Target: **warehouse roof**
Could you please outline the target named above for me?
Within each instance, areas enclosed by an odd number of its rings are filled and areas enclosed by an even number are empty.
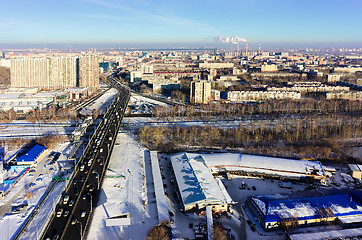
[[[207,166],[212,172],[227,171],[245,172],[272,176],[277,177],[286,177],[292,179],[301,179],[309,177],[318,178],[325,178],[325,173],[323,167],[319,162],[315,161],[299,160],[264,156],[243,154],[227,153],[204,154],[192,153],[187,153],[190,158],[202,158]]]
[[[30,162],[28,163],[35,161],[39,156],[42,153],[46,150],[46,147],[38,144],[35,144],[34,146],[27,148],[21,151],[17,157],[17,162]]]
[[[255,206],[256,206],[258,210],[265,218],[265,222],[277,222],[281,219],[293,216],[297,216],[299,220],[322,218],[321,214],[321,210],[329,208],[335,217],[344,217],[362,214],[362,206],[354,200],[356,200],[355,198],[348,194],[329,195],[325,196],[312,197],[288,199],[290,197],[285,195],[276,194],[274,195],[264,195],[251,197]]]
[[[220,182],[217,183],[205,163],[202,157],[196,156],[193,158],[189,157],[188,153],[181,153],[171,157],[171,162],[173,167],[183,203],[185,205],[198,203],[200,207],[205,206],[209,204],[221,204],[230,203],[231,198],[227,195],[225,195],[225,191],[219,187]]]

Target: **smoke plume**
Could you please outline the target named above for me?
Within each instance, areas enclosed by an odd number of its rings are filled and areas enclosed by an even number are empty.
[[[233,37],[225,36],[221,36],[219,37],[218,38],[218,42],[224,43],[228,43],[237,44],[241,42],[247,42],[247,40],[243,38],[239,37]]]

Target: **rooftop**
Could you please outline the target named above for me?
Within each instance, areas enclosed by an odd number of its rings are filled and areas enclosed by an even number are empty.
[[[198,202],[205,202],[205,205],[212,204],[221,204],[230,203],[231,198],[224,189],[220,188],[219,183],[217,183],[205,163],[202,157],[192,157],[187,153],[181,153],[175,155],[171,157],[171,161],[175,174],[182,199],[184,205],[200,203]]]
[[[319,210],[329,208],[335,217],[348,217],[362,214],[362,206],[359,204],[357,199],[351,195],[347,194],[342,194],[310,197],[289,199],[290,196],[284,195],[277,194],[273,195],[263,195],[251,197],[254,203],[258,208],[259,212],[265,217],[265,222],[277,222],[281,219],[293,216],[297,216],[299,220],[305,220],[309,219],[322,218]]]

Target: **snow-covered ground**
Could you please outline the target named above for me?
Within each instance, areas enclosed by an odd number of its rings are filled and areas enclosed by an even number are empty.
[[[15,126],[17,125],[12,126],[8,126],[5,128],[1,129],[0,134],[0,139],[5,139],[11,137],[11,138],[16,137],[24,138],[27,137],[33,137],[51,135],[69,135],[74,131],[75,127],[69,126],[60,126],[55,124],[53,125],[49,125],[48,123],[48,126]]]
[[[140,95],[138,95],[134,93],[133,92],[130,98],[129,103],[131,105],[135,103],[136,102],[141,101],[149,103],[155,105],[167,105],[166,103],[152,99],[144,97]]]
[[[57,183],[49,194],[46,201],[45,201],[43,205],[39,210],[35,217],[24,231],[24,232],[20,237],[19,239],[38,239],[46,223],[50,218],[51,217],[51,213],[54,211],[60,196],[61,196],[62,191],[64,191],[66,186],[67,181],[63,181]]]
[[[117,90],[114,88],[112,88],[106,92],[99,98],[90,106],[89,107],[90,110],[101,110],[105,112],[106,110],[109,106],[112,101],[117,94]]]
[[[35,172],[27,172],[21,179],[0,202],[0,207],[1,211],[6,213],[0,218],[0,231],[6,233],[6,239],[10,239],[31,213],[38,204],[39,201],[45,193],[52,181],[52,177],[60,173],[58,164],[47,164],[48,159],[46,154],[39,162],[35,168]],[[40,233],[40,228],[45,225],[46,216],[49,216],[51,207],[54,203],[53,198],[57,197],[63,188],[65,183],[59,183],[50,195],[51,197],[44,203],[45,209],[40,210],[41,215],[36,217],[41,223],[35,221],[33,227],[28,228],[28,234],[33,234],[30,236],[35,236]],[[65,162],[71,151],[70,143],[66,142],[57,146],[57,147],[51,150],[62,152],[58,160]],[[11,214],[11,207],[25,203],[29,205],[25,207],[17,214]],[[23,239],[35,239],[31,237]]]
[[[150,114],[153,107],[157,105],[168,105],[164,103],[156,100],[155,100],[141,96],[134,93],[132,93],[132,94],[129,101],[129,106],[131,109],[131,113],[134,114]]]
[[[103,183],[97,206],[94,211],[89,230],[87,234],[87,239],[120,239],[120,227],[106,227],[106,218],[119,215],[125,213],[130,213],[131,225],[124,227],[123,239],[145,239],[150,228],[158,224],[156,205],[153,199],[148,198],[154,190],[152,183],[146,181],[152,179],[151,172],[149,155],[145,155],[145,149],[141,147],[138,143],[127,134],[120,132],[117,138]]]

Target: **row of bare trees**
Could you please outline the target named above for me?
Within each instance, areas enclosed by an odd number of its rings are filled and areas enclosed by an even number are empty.
[[[34,122],[42,120],[53,120],[51,121],[67,120],[76,119],[78,115],[78,112],[70,109],[64,108],[60,108],[58,109],[54,108],[51,108],[47,109],[39,110],[28,113],[25,117],[25,119],[31,122]]]
[[[320,158],[331,159],[341,157],[340,147],[337,143],[338,140],[349,139],[357,139],[362,137],[362,118],[345,115],[330,115],[317,117],[310,116],[304,119],[279,119],[275,124],[270,124],[266,121],[256,121],[250,124],[244,125],[239,125],[238,127],[225,129],[208,125],[204,126],[181,127],[179,126],[162,126],[154,127],[146,126],[139,129],[138,134],[140,141],[150,148],[162,151],[173,150],[178,150],[189,147],[232,148],[238,149],[243,148],[252,153],[275,155],[291,156],[303,158]],[[282,154],[276,153],[282,150]]]
[[[337,100],[323,101],[312,100],[290,101],[285,100],[283,101],[269,101],[257,103],[247,103],[243,104],[229,103],[221,103],[205,105],[201,105],[197,107],[191,105],[187,106],[156,106],[152,112],[155,117],[164,119],[177,117],[198,118],[209,118],[212,116],[217,116],[223,118],[235,118],[235,116],[240,116],[264,114],[299,114],[322,113],[332,113],[355,112],[362,113],[362,102],[360,101]]]
[[[76,119],[78,115],[78,112],[70,109],[62,108],[57,109],[55,108],[51,108],[47,109],[32,111],[28,113],[24,116],[24,114],[17,113],[12,109],[11,109],[7,111],[0,111],[0,122],[10,122],[17,119],[22,118],[29,121],[29,122],[44,121],[50,120],[53,121],[67,120]]]

